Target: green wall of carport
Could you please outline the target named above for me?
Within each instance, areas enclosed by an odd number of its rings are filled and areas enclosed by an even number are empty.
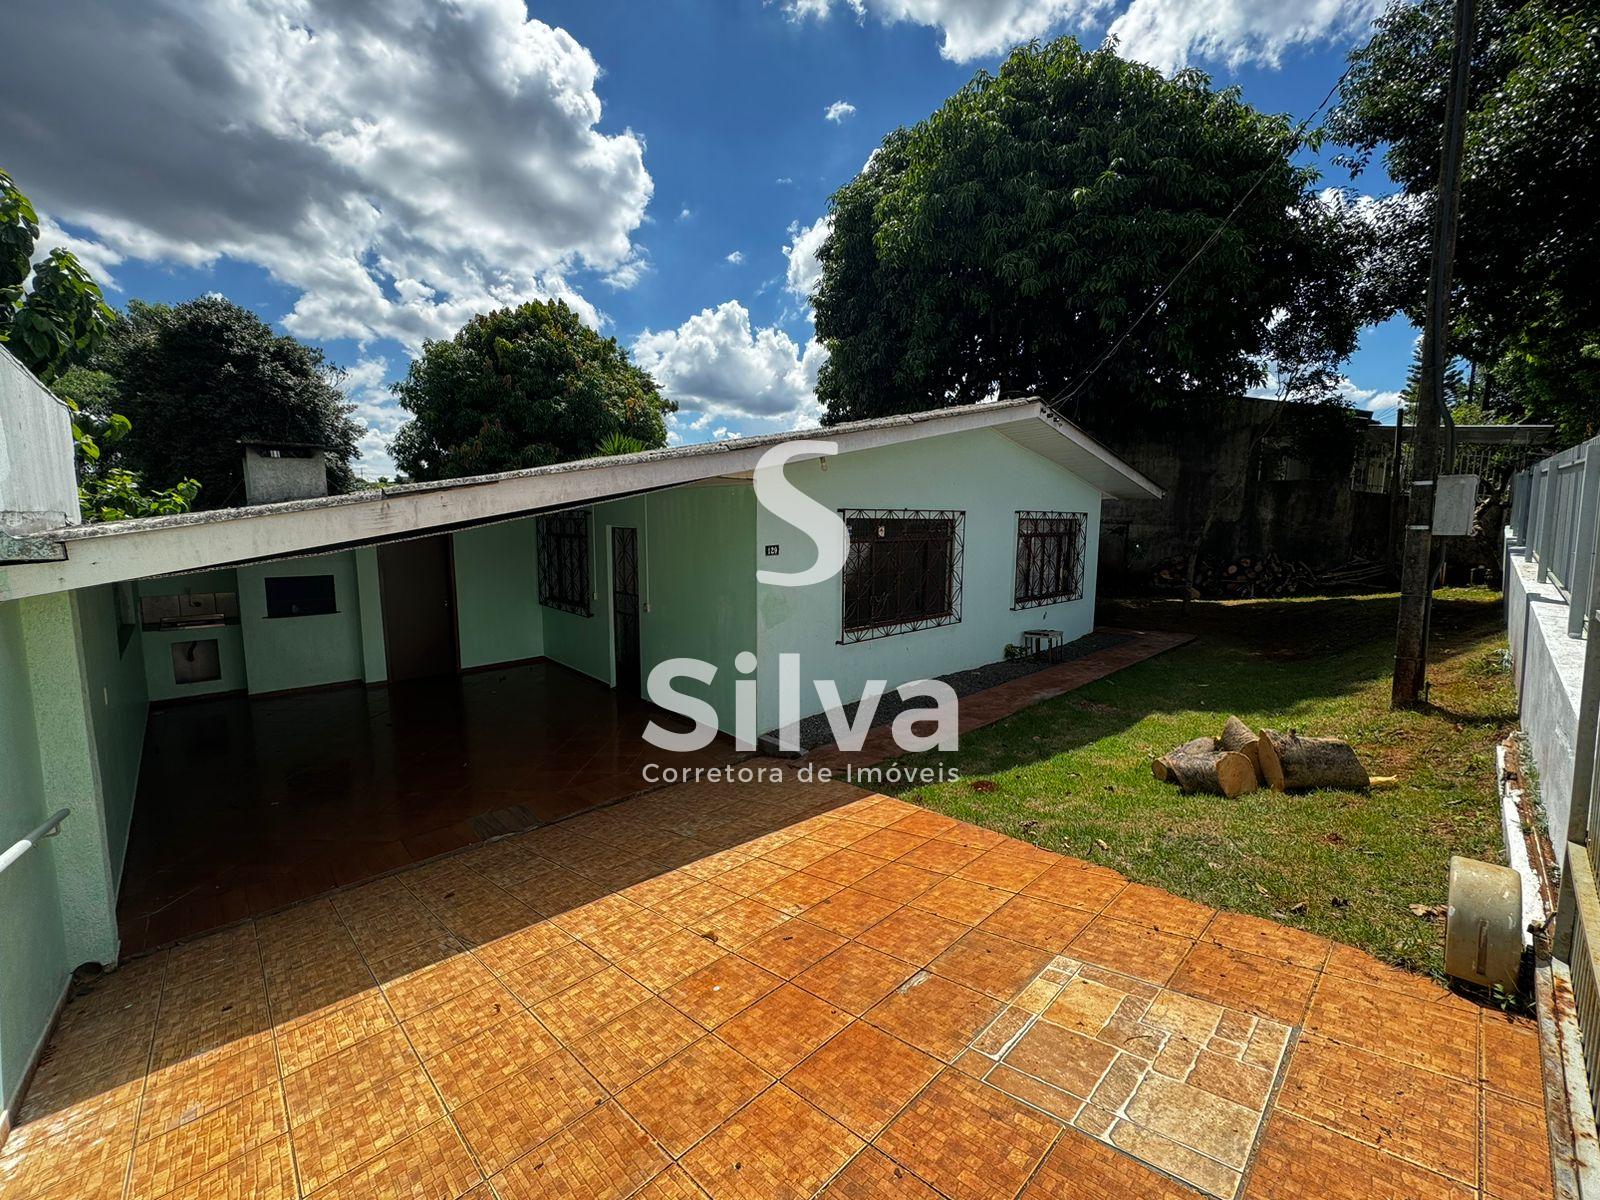
[[[460,531],[453,535],[453,549],[460,666],[465,669],[537,658],[545,653],[543,614],[538,598],[536,528],[533,519],[523,519]]]
[[[138,630],[135,636],[140,645],[145,672],[148,699],[152,702],[221,692],[244,691],[248,687],[242,634],[239,625],[226,625],[200,629]],[[238,573],[231,568],[171,577],[141,580],[135,586],[137,598],[222,592],[238,593]],[[173,646],[214,638],[218,643],[220,679],[179,685],[174,681]]]
[[[13,1109],[26,1071],[71,970],[67,956],[53,856],[54,844],[46,841],[0,874],[0,1013],[0,1109]],[[46,811],[21,602],[0,603],[0,847],[9,846],[43,821]]]
[[[123,640],[112,587],[100,587],[0,604],[0,846],[9,846],[62,806],[72,810],[57,837],[40,843],[0,876],[0,1086],[0,1102],[10,1108],[72,971],[83,963],[112,963],[117,957],[115,895],[126,845],[141,748],[146,700],[143,662],[135,639]]]
[[[789,464],[785,472],[790,482],[828,509],[928,509],[965,511],[961,619],[957,623],[841,645],[842,581],[837,578],[800,588],[758,584],[757,619],[760,727],[764,733],[778,726],[778,656],[782,651],[801,654],[801,715],[822,711],[813,681],[832,678],[846,704],[859,698],[868,679],[886,679],[891,690],[902,683],[998,661],[1025,628],[1059,628],[1068,641],[1093,631],[1101,498],[1097,490],[1072,473],[991,430],[975,430]],[[1079,511],[1088,514],[1082,600],[1019,610],[1013,608],[1017,510]],[[764,568],[791,573],[803,570],[816,560],[813,545],[807,537],[762,507],[757,514],[758,543],[780,546],[776,557],[760,559]]]
[[[238,567],[240,623],[250,693],[261,694],[363,680],[366,664],[356,558],[352,551]],[[305,575],[331,575],[334,582],[336,612],[330,614],[275,618],[267,616],[265,582],[268,578]]]
[[[386,677],[375,551],[367,549],[138,581],[138,597],[229,591],[238,595],[239,623],[190,629],[137,630],[149,700],[160,701],[240,691],[262,694],[357,681],[380,682]],[[336,613],[292,618],[274,618],[266,616],[265,581],[273,577],[331,574],[335,588]],[[202,639],[217,639],[221,672],[218,680],[184,684],[174,682],[172,646]]]
[[[677,689],[705,700],[717,711],[720,729],[731,734],[735,730],[735,656],[741,651],[755,649],[755,498],[749,483],[736,482],[685,486],[594,505],[591,511],[591,617],[543,607],[544,652],[548,657],[609,684],[614,680],[611,592],[612,582],[611,529],[630,526],[639,532],[641,682],[652,668],[670,657],[694,657],[718,668],[710,686],[679,679]]]

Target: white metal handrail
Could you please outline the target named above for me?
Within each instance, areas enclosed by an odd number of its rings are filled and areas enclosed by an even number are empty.
[[[62,808],[57,811],[44,823],[0,854],[0,873],[19,859],[30,849],[44,838],[56,836],[64,819],[70,815],[70,808]]]

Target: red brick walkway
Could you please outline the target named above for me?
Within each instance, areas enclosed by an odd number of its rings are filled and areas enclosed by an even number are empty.
[[[14,1198],[415,1197],[439,1200],[545,1197],[884,1197],[1089,1200],[1240,1196],[1255,1200],[1535,1200],[1550,1195],[1537,1039],[1531,1029],[1354,951],[1266,921],[1218,911],[904,803],[840,785],[668,788],[264,917],[133,962],[69,1003],[0,1160],[0,1194]]]

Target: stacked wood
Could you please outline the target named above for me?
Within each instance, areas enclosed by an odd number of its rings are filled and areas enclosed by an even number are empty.
[[[1301,594],[1316,591],[1319,576],[1304,563],[1285,560],[1270,552],[1259,556],[1243,556],[1225,562],[1204,558],[1196,560],[1193,584],[1195,595],[1232,598],[1271,597]],[[1162,561],[1153,572],[1152,583],[1157,589],[1181,591],[1186,585],[1188,574],[1188,560],[1179,556]]]
[[[1292,729],[1286,734],[1265,728],[1260,731],[1258,754],[1263,776],[1268,785],[1279,791],[1297,791],[1324,788],[1340,790],[1366,790],[1373,782],[1350,745],[1341,739],[1329,737],[1303,737]]]
[[[1391,568],[1384,562],[1358,558],[1337,568],[1322,572],[1319,576],[1319,585],[1326,589],[1354,588],[1386,583],[1392,575]]]
[[[1177,784],[1184,792],[1205,792],[1222,795],[1229,800],[1257,788],[1257,778],[1255,769],[1246,755],[1218,748],[1216,738],[1202,737],[1194,739],[1152,762],[1152,770],[1156,778]]]

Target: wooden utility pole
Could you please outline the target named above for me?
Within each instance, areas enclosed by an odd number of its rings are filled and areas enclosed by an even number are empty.
[[[1412,478],[1402,543],[1401,588],[1391,706],[1398,708],[1414,706],[1425,694],[1427,657],[1427,611],[1434,575],[1431,532],[1438,472],[1444,377],[1448,359],[1447,332],[1453,260],[1459,208],[1459,190],[1473,39],[1473,0],[1456,0],[1453,60],[1449,101],[1446,115],[1422,350],[1423,367],[1415,410]]]

